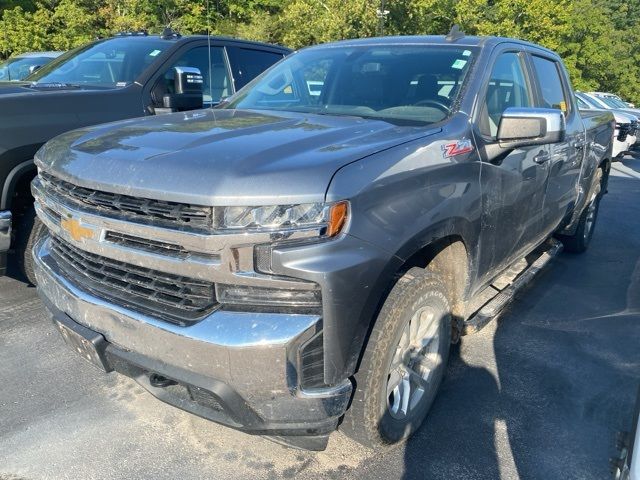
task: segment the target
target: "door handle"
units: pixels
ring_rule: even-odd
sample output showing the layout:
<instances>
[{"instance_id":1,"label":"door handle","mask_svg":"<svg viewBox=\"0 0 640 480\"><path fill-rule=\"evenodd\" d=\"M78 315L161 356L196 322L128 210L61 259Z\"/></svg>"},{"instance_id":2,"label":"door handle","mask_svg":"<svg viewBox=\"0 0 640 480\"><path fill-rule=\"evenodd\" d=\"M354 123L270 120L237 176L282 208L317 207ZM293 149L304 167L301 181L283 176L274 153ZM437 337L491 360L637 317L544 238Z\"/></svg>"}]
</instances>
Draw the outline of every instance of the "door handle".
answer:
<instances>
[{"instance_id":1,"label":"door handle","mask_svg":"<svg viewBox=\"0 0 640 480\"><path fill-rule=\"evenodd\" d=\"M551 155L547 152L541 152L533 158L534 162L537 164L542 164L550 160L551 159Z\"/></svg>"}]
</instances>

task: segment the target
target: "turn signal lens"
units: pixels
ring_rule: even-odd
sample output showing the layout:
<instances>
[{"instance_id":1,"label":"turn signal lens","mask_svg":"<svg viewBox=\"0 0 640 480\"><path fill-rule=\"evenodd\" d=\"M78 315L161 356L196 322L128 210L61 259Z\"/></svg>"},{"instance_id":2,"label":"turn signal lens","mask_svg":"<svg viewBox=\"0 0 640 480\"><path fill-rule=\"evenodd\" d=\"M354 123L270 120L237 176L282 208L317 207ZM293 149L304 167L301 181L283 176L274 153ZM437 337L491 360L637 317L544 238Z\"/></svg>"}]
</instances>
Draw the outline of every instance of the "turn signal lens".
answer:
<instances>
[{"instance_id":1,"label":"turn signal lens","mask_svg":"<svg viewBox=\"0 0 640 480\"><path fill-rule=\"evenodd\" d=\"M332 237L338 234L342 229L346 223L348 216L348 202L344 201L335 204L331 206L329 216L329 221L327 229L327 236Z\"/></svg>"}]
</instances>

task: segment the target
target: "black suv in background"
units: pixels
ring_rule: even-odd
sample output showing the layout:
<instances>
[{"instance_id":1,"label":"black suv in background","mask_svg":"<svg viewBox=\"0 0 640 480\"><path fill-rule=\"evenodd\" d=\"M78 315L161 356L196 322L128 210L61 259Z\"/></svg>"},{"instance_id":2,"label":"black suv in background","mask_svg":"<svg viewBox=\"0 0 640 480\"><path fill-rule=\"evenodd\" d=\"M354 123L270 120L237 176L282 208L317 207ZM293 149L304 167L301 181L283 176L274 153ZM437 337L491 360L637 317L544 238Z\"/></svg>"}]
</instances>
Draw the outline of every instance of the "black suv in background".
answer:
<instances>
[{"instance_id":1,"label":"black suv in background","mask_svg":"<svg viewBox=\"0 0 640 480\"><path fill-rule=\"evenodd\" d=\"M36 173L32 156L46 141L64 132L80 127L177 110L167 107L166 96L171 96L175 105L191 104L195 108L215 105L223 98L234 93L260 73L290 53L289 48L223 37L183 36L166 30L160 37L143 34L125 34L97 41L67 53L37 71L21 83L0 84L0 275L5 273L8 250L14 248L27 279L34 282L30 249L41 228L35 217L29 185ZM176 88L177 72L194 72L196 68L202 75L202 98L199 103L181 102L180 93Z\"/></svg>"}]
</instances>

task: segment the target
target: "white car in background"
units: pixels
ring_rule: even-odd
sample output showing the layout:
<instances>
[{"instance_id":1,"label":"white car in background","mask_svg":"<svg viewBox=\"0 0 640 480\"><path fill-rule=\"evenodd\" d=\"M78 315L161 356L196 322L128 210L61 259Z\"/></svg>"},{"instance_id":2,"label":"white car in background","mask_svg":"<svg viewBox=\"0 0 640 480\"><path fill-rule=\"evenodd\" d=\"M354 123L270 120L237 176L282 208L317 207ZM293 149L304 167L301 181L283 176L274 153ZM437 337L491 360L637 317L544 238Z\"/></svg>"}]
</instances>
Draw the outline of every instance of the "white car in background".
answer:
<instances>
[{"instance_id":1,"label":"white car in background","mask_svg":"<svg viewBox=\"0 0 640 480\"><path fill-rule=\"evenodd\" d=\"M609 98L615 100L616 100L619 105L622 105L627 108L631 108L634 109L635 105L631 103L625 101L619 96L615 94L606 92L588 92L592 95L599 97Z\"/></svg>"},{"instance_id":2,"label":"white car in background","mask_svg":"<svg viewBox=\"0 0 640 480\"><path fill-rule=\"evenodd\" d=\"M616 123L613 146L613 151L612 155L614 159L624 156L636 142L637 138L637 130L639 127L639 119L635 115L619 109L605 108L600 105L588 95L582 92L576 92L575 94L577 105L580 110L605 110L610 111L614 115Z\"/></svg>"},{"instance_id":3,"label":"white car in background","mask_svg":"<svg viewBox=\"0 0 640 480\"><path fill-rule=\"evenodd\" d=\"M588 97L589 100L597 105L609 110L617 110L634 115L640 118L640 109L636 108L631 108L627 103L623 101L616 95L610 93L596 92L592 92L588 93L580 92L584 97Z\"/></svg>"}]
</instances>

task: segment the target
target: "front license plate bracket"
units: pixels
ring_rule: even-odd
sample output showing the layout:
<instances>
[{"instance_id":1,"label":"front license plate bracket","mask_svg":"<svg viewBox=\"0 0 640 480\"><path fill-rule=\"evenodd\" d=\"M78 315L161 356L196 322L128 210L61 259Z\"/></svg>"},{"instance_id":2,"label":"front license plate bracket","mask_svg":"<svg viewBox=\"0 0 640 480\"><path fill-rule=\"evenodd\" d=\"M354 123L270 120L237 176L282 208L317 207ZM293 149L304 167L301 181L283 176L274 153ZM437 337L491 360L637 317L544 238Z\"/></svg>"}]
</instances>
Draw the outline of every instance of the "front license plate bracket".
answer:
<instances>
[{"instance_id":1,"label":"front license plate bracket","mask_svg":"<svg viewBox=\"0 0 640 480\"><path fill-rule=\"evenodd\" d=\"M109 372L113 370L107 361L105 353L108 343L102 335L88 328L73 321L65 315L56 315L53 319L56 326L66 343L82 357L104 371Z\"/></svg>"}]
</instances>

